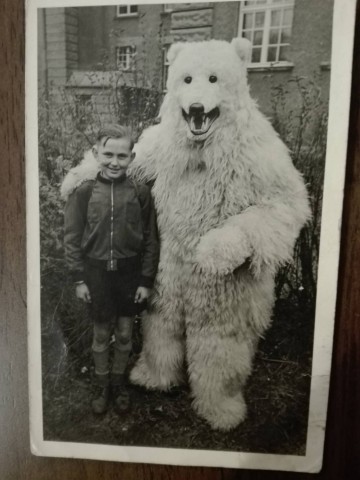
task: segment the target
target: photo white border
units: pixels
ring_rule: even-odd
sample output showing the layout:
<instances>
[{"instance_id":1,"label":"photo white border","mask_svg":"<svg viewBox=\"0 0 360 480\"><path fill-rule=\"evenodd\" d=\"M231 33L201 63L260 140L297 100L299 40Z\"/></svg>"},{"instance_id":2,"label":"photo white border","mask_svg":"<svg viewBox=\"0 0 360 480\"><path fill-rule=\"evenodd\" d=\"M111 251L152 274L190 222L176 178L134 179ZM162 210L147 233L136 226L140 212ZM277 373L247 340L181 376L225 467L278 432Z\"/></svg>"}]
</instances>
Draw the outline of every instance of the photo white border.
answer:
<instances>
[{"instance_id":1,"label":"photo white border","mask_svg":"<svg viewBox=\"0 0 360 480\"><path fill-rule=\"evenodd\" d=\"M69 457L126 462L256 469L313 472L321 471L329 388L336 298L342 211L349 116L356 0L334 0L328 133L321 229L320 251L317 290L312 375L306 455L302 456L180 449L118 446L98 444L45 441L43 435L41 368L40 252L38 149L38 129L37 8L117 5L122 2L111 0L102 3L98 0L26 0L26 174L28 318L28 353L29 377L31 452L36 455L58 457ZM158 0L141 0L141 4L165 3ZM127 4L140 4L135 0L127 0ZM178 3L177 0L170 0L166 3Z\"/></svg>"}]
</instances>

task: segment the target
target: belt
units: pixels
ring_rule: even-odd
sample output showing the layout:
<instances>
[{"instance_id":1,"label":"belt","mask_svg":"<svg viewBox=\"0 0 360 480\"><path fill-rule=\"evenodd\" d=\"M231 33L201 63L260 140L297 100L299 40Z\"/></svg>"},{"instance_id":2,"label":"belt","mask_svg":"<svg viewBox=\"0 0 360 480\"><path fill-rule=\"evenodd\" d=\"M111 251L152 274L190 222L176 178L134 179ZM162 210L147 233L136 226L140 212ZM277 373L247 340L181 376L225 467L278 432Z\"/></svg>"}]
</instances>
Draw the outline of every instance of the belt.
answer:
<instances>
[{"instance_id":1,"label":"belt","mask_svg":"<svg viewBox=\"0 0 360 480\"><path fill-rule=\"evenodd\" d=\"M89 257L86 258L86 263L92 266L103 270L110 271L132 271L136 269L140 270L141 266L141 257L137 255L134 256L116 259L112 260L114 261L97 259Z\"/></svg>"}]
</instances>

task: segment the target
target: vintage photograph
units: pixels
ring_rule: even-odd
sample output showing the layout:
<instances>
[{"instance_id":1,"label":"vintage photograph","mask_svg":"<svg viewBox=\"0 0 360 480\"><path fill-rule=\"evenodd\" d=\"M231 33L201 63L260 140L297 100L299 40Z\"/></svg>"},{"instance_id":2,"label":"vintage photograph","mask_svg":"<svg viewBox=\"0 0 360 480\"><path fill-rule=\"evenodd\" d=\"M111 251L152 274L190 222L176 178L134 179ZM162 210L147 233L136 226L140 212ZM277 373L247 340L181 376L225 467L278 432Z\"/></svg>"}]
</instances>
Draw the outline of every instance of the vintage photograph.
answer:
<instances>
[{"instance_id":1,"label":"vintage photograph","mask_svg":"<svg viewBox=\"0 0 360 480\"><path fill-rule=\"evenodd\" d=\"M79 444L126 447L274 454L294 459L284 468L292 469L297 457L307 457L312 397L325 419L333 318L327 318L324 369L328 379L320 389L314 380L314 333L322 304L317 296L321 236L323 228L324 175L326 170L335 0L265 0L204 2L76 4L47 1L34 5L37 66L33 65L36 111L27 121L37 123L30 168L38 183L27 185L38 209L38 245L32 251L39 263L39 315L33 336L39 333L38 348L30 348L31 377L40 388L30 388L41 422L32 420L32 428L43 443ZM331 274L328 304L335 305L338 244L328 262ZM341 193L345 158L339 158L338 189ZM353 11L355 2L347 1L344 13ZM333 212L341 215L341 195ZM35 454L48 454L37 445ZM266 454L262 468L276 468L266 463ZM153 462L167 463L165 456Z\"/></svg>"}]
</instances>

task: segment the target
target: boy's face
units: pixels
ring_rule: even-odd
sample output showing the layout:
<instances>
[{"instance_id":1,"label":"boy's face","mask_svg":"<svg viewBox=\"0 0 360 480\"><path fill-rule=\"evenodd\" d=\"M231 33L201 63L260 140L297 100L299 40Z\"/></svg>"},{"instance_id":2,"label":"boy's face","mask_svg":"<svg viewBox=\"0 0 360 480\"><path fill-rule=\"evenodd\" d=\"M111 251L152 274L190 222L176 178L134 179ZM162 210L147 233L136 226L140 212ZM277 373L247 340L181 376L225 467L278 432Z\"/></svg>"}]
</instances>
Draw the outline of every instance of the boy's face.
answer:
<instances>
[{"instance_id":1,"label":"boy's face","mask_svg":"<svg viewBox=\"0 0 360 480\"><path fill-rule=\"evenodd\" d=\"M126 138L114 138L104 139L106 138L100 140L93 149L94 156L99 161L102 176L110 181L118 178L125 174L128 167L136 155L131 149L130 139Z\"/></svg>"}]
</instances>

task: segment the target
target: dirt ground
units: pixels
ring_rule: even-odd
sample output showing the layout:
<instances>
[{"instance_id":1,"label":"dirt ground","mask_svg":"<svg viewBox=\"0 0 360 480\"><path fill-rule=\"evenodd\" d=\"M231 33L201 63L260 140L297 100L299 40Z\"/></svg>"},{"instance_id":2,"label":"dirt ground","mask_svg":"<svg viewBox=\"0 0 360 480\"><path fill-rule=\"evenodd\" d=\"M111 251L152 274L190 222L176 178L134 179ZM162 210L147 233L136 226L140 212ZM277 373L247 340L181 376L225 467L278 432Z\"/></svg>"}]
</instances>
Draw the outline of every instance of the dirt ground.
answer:
<instances>
[{"instance_id":1,"label":"dirt ground","mask_svg":"<svg viewBox=\"0 0 360 480\"><path fill-rule=\"evenodd\" d=\"M95 416L91 411L90 404L93 369L90 350L91 326L73 319L78 314L67 310L67 292L63 290L57 297L47 295L47 300L42 302L42 348L44 440L142 446L241 451L305 455L312 349L313 327L313 313L310 309L287 300L277 301L272 326L260 343L252 374L245 391L248 408L247 420L233 431L226 433L212 431L206 422L200 419L191 409L191 396L187 385L170 394L148 391L129 385L132 409L120 418L111 407L104 416ZM136 323L134 349L130 362L130 368L141 349L140 319Z\"/></svg>"}]
</instances>

